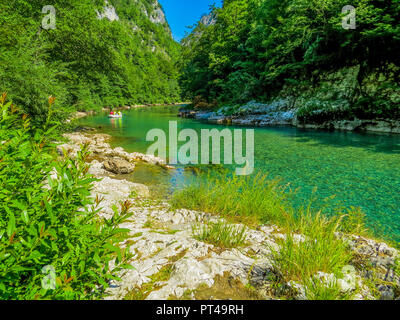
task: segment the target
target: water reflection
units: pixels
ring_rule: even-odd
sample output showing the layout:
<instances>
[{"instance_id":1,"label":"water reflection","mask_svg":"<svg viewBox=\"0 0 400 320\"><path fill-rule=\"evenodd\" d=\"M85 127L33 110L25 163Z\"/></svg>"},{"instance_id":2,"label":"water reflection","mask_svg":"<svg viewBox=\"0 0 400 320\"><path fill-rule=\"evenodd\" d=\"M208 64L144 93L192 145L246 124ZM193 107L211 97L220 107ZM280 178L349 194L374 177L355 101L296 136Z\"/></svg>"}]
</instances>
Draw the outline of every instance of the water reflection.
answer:
<instances>
[{"instance_id":1,"label":"water reflection","mask_svg":"<svg viewBox=\"0 0 400 320\"><path fill-rule=\"evenodd\" d=\"M115 130L119 131L122 135L123 131L123 127L122 118L109 118L109 121L110 119L112 129Z\"/></svg>"}]
</instances>

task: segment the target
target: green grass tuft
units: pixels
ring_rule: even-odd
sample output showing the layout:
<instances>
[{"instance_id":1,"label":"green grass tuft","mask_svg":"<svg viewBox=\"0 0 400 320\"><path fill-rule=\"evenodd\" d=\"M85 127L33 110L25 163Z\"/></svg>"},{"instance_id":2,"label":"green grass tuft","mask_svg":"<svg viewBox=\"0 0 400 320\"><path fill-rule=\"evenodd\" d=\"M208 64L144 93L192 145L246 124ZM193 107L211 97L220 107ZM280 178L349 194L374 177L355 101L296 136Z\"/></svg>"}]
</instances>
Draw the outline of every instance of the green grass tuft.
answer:
<instances>
[{"instance_id":1,"label":"green grass tuft","mask_svg":"<svg viewBox=\"0 0 400 320\"><path fill-rule=\"evenodd\" d=\"M222 222L212 223L200 226L193 226L192 231L194 238L201 241L215 245L219 247L226 248L232 248L239 247L244 245L246 241L246 227L238 227Z\"/></svg>"},{"instance_id":2,"label":"green grass tuft","mask_svg":"<svg viewBox=\"0 0 400 320\"><path fill-rule=\"evenodd\" d=\"M326 282L316 277L314 277L303 281L305 289L305 294L308 300L321 300L325 301L332 300L352 300L354 293L350 293L342 292L337 282L338 281L330 281Z\"/></svg>"},{"instance_id":3,"label":"green grass tuft","mask_svg":"<svg viewBox=\"0 0 400 320\"><path fill-rule=\"evenodd\" d=\"M204 181L200 181L181 190L174 193L169 202L174 209L183 208L218 214L230 218L240 218L241 221L251 221L256 223L279 222L283 222L286 218L284 213L287 209L287 199L291 194L285 192L287 188L283 187L279 184L279 180L268 180L267 176L258 174L255 178L234 176L228 179L226 176L209 177Z\"/></svg>"},{"instance_id":4,"label":"green grass tuft","mask_svg":"<svg viewBox=\"0 0 400 320\"><path fill-rule=\"evenodd\" d=\"M313 214L310 212L305 212L296 220L293 229L305 238L297 242L292 234L288 233L285 240L283 240L278 250L272 250L275 263L275 269L279 270L285 281L307 279L311 277L319 271L327 273L333 273L340 276L342 268L350 263L352 256L347 243L343 240L338 238L335 234L340 227L340 219L323 217L321 213Z\"/></svg>"},{"instance_id":5,"label":"green grass tuft","mask_svg":"<svg viewBox=\"0 0 400 320\"><path fill-rule=\"evenodd\" d=\"M163 285L159 283L161 283L169 280L171 276L173 269L173 264L169 264L162 267L159 271L151 276L149 282L144 284L140 287L136 287L131 290L124 298L124 300L144 300L148 297L151 292L161 289Z\"/></svg>"}]
</instances>

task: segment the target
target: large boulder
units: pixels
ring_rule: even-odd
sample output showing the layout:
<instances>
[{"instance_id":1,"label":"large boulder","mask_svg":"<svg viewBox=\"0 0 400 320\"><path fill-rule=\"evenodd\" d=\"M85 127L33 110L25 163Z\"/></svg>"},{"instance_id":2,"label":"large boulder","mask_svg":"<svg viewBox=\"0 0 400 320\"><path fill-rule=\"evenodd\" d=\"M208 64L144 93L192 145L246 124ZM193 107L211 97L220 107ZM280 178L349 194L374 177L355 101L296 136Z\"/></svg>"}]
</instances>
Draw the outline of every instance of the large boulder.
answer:
<instances>
[{"instance_id":1,"label":"large boulder","mask_svg":"<svg viewBox=\"0 0 400 320\"><path fill-rule=\"evenodd\" d=\"M131 163L121 158L117 157L104 161L103 165L104 169L112 173L117 174L129 174L133 172L135 167L134 164Z\"/></svg>"}]
</instances>

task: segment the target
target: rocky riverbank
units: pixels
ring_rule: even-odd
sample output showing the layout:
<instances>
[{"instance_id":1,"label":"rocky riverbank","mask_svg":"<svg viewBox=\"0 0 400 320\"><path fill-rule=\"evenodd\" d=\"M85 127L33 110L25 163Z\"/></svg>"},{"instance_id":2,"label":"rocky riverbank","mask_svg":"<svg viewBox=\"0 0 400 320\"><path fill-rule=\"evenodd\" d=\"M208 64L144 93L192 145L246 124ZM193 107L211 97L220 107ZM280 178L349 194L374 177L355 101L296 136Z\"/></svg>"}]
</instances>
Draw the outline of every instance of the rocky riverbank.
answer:
<instances>
[{"instance_id":1,"label":"rocky riverbank","mask_svg":"<svg viewBox=\"0 0 400 320\"><path fill-rule=\"evenodd\" d=\"M252 101L242 107L232 110L228 107L222 108L216 112L204 111L196 111L184 108L179 110L179 116L185 118L190 118L205 121L216 124L262 127L275 126L291 126L299 128L308 129L334 130L385 133L400 134L400 121L388 119L362 120L364 119L340 120L331 120L318 123L306 123L299 120L296 114L298 110L288 108L286 102L282 101L270 104L263 104Z\"/></svg>"},{"instance_id":2,"label":"rocky riverbank","mask_svg":"<svg viewBox=\"0 0 400 320\"><path fill-rule=\"evenodd\" d=\"M193 237L193 226L206 226L211 222L224 221L220 217L210 214L182 209L174 211L165 201L151 199L148 187L120 178L135 170L136 162L143 161L172 170L160 159L138 153L128 153L121 148L111 148L108 142L109 136L100 134L74 133L64 135L68 142L58 147L59 154L75 157L83 145L87 145L92 154L90 161L90 173L101 180L95 183L90 196L103 199L98 214L109 219L113 214L112 207L128 200L134 203L132 219L120 226L130 230L129 239L120 244L122 248L128 246L134 256L130 263L133 269L124 271L119 274L121 281L114 281L107 292L109 299L277 299L290 293L294 299L307 299L304 288L296 282L290 282L278 290L274 284L280 272L274 268L271 252L279 249L279 241L286 237L285 233L275 225L266 225L253 229L238 224L237 228L246 227L246 245L237 248L226 249L197 240ZM336 279L334 275L320 272L317 276L328 284L335 281L343 292L356 292L353 299L381 299L390 300L400 297L399 287L400 282L396 265L399 252L386 244L356 236L346 238L354 253L352 265L356 273ZM295 235L295 241L304 241L303 235Z\"/></svg>"},{"instance_id":3,"label":"rocky riverbank","mask_svg":"<svg viewBox=\"0 0 400 320\"><path fill-rule=\"evenodd\" d=\"M168 169L173 169L173 167L167 165L166 161L160 158L153 156L135 152L131 153L126 152L123 148L112 148L108 142L110 140L111 136L104 134L94 134L77 132L63 135L68 141L67 143L61 144L57 147L57 152L61 155L68 155L72 157L76 157L82 146L87 145L92 158L91 167L94 175L103 174L106 172L114 174L127 174L132 173L135 167L135 163L142 161L150 164L159 166Z\"/></svg>"}]
</instances>

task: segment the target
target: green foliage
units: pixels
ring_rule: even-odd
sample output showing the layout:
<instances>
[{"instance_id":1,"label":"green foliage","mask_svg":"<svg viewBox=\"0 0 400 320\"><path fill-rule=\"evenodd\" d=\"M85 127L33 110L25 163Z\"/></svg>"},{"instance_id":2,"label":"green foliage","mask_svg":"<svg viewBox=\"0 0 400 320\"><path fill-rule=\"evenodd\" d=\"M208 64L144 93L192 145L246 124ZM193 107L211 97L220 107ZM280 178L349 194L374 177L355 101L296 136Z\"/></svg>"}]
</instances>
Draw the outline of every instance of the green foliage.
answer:
<instances>
[{"instance_id":1,"label":"green foliage","mask_svg":"<svg viewBox=\"0 0 400 320\"><path fill-rule=\"evenodd\" d=\"M0 90L8 92L10 97L37 122L41 122L46 112L46 100L49 95L57 96L56 109L60 119L68 117L68 111L96 109L106 106L114 107L139 103L165 103L179 100L179 90L177 82L178 73L175 65L179 55L179 45L172 38L167 24L152 23L141 10L141 6L132 0L111 1L120 17L118 21L110 21L106 19L98 19L96 11L102 12L105 2L98 0L58 0L51 3L56 8L56 30L45 30L40 27L45 14L42 14L43 1L39 0L4 1L0 5L1 16L0 22ZM141 0L148 8L152 12L152 1Z\"/></svg>"},{"instance_id":2,"label":"green foliage","mask_svg":"<svg viewBox=\"0 0 400 320\"><path fill-rule=\"evenodd\" d=\"M325 119L358 117L367 119L381 117L400 118L399 100L400 60L397 53L400 47L399 31L400 9L398 0L383 1L379 0L356 0L350 4L356 8L356 30L347 30L342 27L342 8L350 3L345 0L225 0L222 9L213 8L211 14L217 22L208 26L199 23L188 37L183 40L183 66L181 84L184 94L189 97L201 96L210 102L216 98L220 104L229 103L243 103L254 99L268 101L277 98L287 98L296 103L296 107L300 108L299 121L320 121ZM326 95L326 89L335 95ZM350 78L345 73L352 73ZM304 106L311 99L315 100Z\"/></svg>"},{"instance_id":3,"label":"green foliage","mask_svg":"<svg viewBox=\"0 0 400 320\"><path fill-rule=\"evenodd\" d=\"M337 282L338 281L330 281L326 282L316 277L313 277L305 281L303 281L305 290L305 294L308 300L313 300L311 301L320 300L324 301L341 300L353 300L354 293L350 293L342 292Z\"/></svg>"},{"instance_id":4,"label":"green foliage","mask_svg":"<svg viewBox=\"0 0 400 320\"><path fill-rule=\"evenodd\" d=\"M87 174L88 170L85 160L88 154L85 148L81 151L77 160L67 159L56 161L52 142L56 128L52 126L48 118L44 129L35 129L32 125L29 117L19 112L15 106L10 103L5 103L5 94L0 101L0 232L0 299L88 299L99 298L107 287L109 280L116 279L116 274L125 264L130 257L129 249L120 250L118 243L123 240L127 231L117 227L129 217L129 202L123 205L120 213L116 207L114 217L108 221L97 216L100 199L93 200L89 196L93 178ZM55 270L56 290L46 290L41 284L50 276L42 271L48 265ZM108 264L115 259L114 268ZM50 107L55 100L50 99Z\"/></svg>"},{"instance_id":5,"label":"green foliage","mask_svg":"<svg viewBox=\"0 0 400 320\"><path fill-rule=\"evenodd\" d=\"M347 265L351 260L352 256L347 243L343 240L339 239L336 235L340 228L340 219L332 218L330 219L323 216L319 213L315 214L310 211L301 213L297 219L293 220L288 230L291 230L281 244L278 250L272 250L274 258L275 269L279 271L281 276L285 282L292 280L307 280L318 272L332 273L336 275L340 275L343 267ZM294 232L298 232L303 238L294 237Z\"/></svg>"},{"instance_id":6,"label":"green foliage","mask_svg":"<svg viewBox=\"0 0 400 320\"><path fill-rule=\"evenodd\" d=\"M194 238L200 241L206 242L223 248L234 248L239 247L244 245L246 240L246 227L237 227L233 225L228 224L221 221L216 223L212 223L200 226L193 226L192 231Z\"/></svg>"},{"instance_id":7,"label":"green foliage","mask_svg":"<svg viewBox=\"0 0 400 320\"><path fill-rule=\"evenodd\" d=\"M173 208L187 208L212 213L216 213L226 217L235 218L241 221L245 220L251 223L265 223L272 222L276 223L283 222L287 219L286 215L288 194L285 193L285 189L279 185L279 181L275 180L268 180L267 176L263 175L258 175L255 177L233 176L229 178L223 175L210 176L202 181L200 178L196 183L174 193L170 201Z\"/></svg>"},{"instance_id":8,"label":"green foliage","mask_svg":"<svg viewBox=\"0 0 400 320\"><path fill-rule=\"evenodd\" d=\"M355 234L363 236L369 236L371 235L366 226L366 216L360 208L351 207L350 209L347 209L345 213L339 213L339 218L341 219L340 224L340 232L347 234Z\"/></svg>"}]
</instances>

